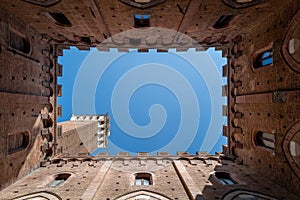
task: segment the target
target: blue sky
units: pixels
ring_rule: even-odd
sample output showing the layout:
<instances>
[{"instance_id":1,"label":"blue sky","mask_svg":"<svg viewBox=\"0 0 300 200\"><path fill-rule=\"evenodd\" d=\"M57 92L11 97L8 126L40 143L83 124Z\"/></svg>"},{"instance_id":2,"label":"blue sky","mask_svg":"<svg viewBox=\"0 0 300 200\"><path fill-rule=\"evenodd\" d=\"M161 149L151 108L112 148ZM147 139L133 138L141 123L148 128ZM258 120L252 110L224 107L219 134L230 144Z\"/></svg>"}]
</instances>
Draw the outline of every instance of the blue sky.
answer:
<instances>
[{"instance_id":1,"label":"blue sky","mask_svg":"<svg viewBox=\"0 0 300 200\"><path fill-rule=\"evenodd\" d=\"M174 155L177 151L187 151L193 154L197 151L207 151L211 153L222 150L222 144L226 144L226 139L222 135L222 125L226 122L226 118L221 116L222 112L222 105L226 103L226 98L221 96L222 85L226 84L226 79L221 77L222 67L227 61L221 57L221 51L210 50L198 52L191 48L188 52L176 52L173 48L167 52L158 52L151 50L147 53L142 53L132 49L129 53L119 52L114 48L107 52L99 52L96 48L89 51L80 51L73 46L70 50L64 50L64 55L58 59L63 66L63 77L57 81L63 85L63 96L58 98L58 104L62 105L63 115L58 121L66 121L70 119L72 113L77 114L103 114L108 113L111 118L111 134L109 138L109 146L105 149L97 149L92 155L102 152L110 152L111 156L121 151L132 152L149 152L154 154L158 151L166 151Z\"/></svg>"}]
</instances>

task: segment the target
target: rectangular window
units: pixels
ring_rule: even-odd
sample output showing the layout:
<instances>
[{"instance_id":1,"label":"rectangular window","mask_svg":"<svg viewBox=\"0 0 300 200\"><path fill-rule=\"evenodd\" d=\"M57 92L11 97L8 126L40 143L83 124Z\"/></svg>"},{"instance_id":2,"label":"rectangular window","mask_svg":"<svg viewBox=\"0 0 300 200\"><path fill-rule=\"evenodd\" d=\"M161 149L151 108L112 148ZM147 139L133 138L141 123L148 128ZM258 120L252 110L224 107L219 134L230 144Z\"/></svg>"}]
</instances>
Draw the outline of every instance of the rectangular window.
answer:
<instances>
[{"instance_id":1,"label":"rectangular window","mask_svg":"<svg viewBox=\"0 0 300 200\"><path fill-rule=\"evenodd\" d=\"M149 15L141 15L138 14L134 15L134 27L136 28L145 27L149 27L150 25L150 19Z\"/></svg>"}]
</instances>

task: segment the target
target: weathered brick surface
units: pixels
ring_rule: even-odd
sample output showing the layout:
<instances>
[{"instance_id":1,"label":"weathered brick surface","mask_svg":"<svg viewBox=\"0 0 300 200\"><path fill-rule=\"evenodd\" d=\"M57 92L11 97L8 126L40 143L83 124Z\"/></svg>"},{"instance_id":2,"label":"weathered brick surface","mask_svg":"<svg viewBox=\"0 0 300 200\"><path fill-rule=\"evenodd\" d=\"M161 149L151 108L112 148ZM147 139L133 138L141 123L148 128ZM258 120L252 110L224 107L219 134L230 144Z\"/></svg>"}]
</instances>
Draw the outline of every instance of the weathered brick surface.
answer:
<instances>
[{"instance_id":1,"label":"weathered brick surface","mask_svg":"<svg viewBox=\"0 0 300 200\"><path fill-rule=\"evenodd\" d=\"M29 175L3 190L0 194L3 199L9 199L41 191L48 191L60 196L63 199L96 199L100 200L117 199L126 194L136 191L143 191L152 192L173 199L189 199L188 193L192 193L198 190L194 195L202 196L205 199L220 199L227 193L234 190L239 189L249 190L281 199L299 199L276 183L243 165L231 161L219 159L219 156L208 157L192 156L185 158L174 157L164 158L155 156L138 159L134 157L111 157L103 158L97 157L90 160L79 158L75 159L61 158L67 163L60 167L57 164L62 160L57 160L47 164L46 167L42 167L36 170ZM138 172L152 173L153 185L145 186L138 186L134 185L135 175ZM61 186L53 187L49 186L54 176L60 173L68 173L72 175ZM231 178L237 183L233 185L223 185L214 174L216 172L227 172L231 174ZM144 166L139 165L143 159L147 164ZM160 165L156 165L158 160L162 161ZM187 181L187 176L190 181L184 183L183 179ZM124 165L126 159L128 162Z\"/></svg>"},{"instance_id":2,"label":"weathered brick surface","mask_svg":"<svg viewBox=\"0 0 300 200\"><path fill-rule=\"evenodd\" d=\"M224 147L227 158L235 160L218 162L215 158L207 158L205 154L199 154L197 159L179 159L185 168L183 172L187 171L203 195L207 199L222 199L226 193L235 189L246 189L273 196L279 199L300 199L291 194L298 194L300 190L299 177L299 167L290 155L289 143L299 131L300 108L299 99L300 78L299 71L299 49L293 54L289 53L289 40L294 39L299 40L299 0L252 1L254 3L238 4L233 0L204 0L200 2L184 0L168 1L146 9L141 9L125 4L118 0L104 1L61 0L50 6L41 6L25 1L1 0L0 5L0 159L0 188L6 188L0 193L1 198L8 199L27 194L34 191L51 191L66 199L79 199L85 192L95 194L94 199L114 199L142 188L165 195L171 199L188 199L189 189L172 164L172 156L165 155L166 161L156 162L163 157L148 159L147 155L132 157L125 155L120 160L104 155L98 162L69 160L64 166L62 160L54 160L53 155L59 154L59 146L70 146L70 153L81 153L75 149L79 139L73 136L69 144L64 143L65 139L59 138L57 134L57 97L58 93L57 76L61 74L61 68L56 61L63 51L73 45L81 49L88 49L101 43L104 39L133 28L133 14L150 14L150 26L180 31L198 42L205 48L214 47L223 50L222 54L229 59L223 74L227 75L228 83L222 94L228 94L228 105L223 112L229 116L225 134L228 138L228 147ZM8 155L8 141L9 135L25 131L29 133L30 142L26 148ZM258 130L275 134L275 151L269 150L257 145L254 137ZM133 186L133 174L139 171L150 171L155 179L153 185L145 188ZM267 49L273 49L273 65L255 69L253 65L256 56ZM60 172L68 172L73 174L64 185L56 188L48 188L51 177ZM214 171L227 171L236 179L238 184L224 186L213 176ZM102 179L96 193L91 184L97 175L106 160L114 160ZM49 18L49 12L63 13L73 26L61 26ZM217 29L212 27L222 15L235 15L226 27ZM11 47L19 42L15 35L25 39L31 47L23 53ZM160 42L168 41L171 35L165 35ZM121 43L128 42L128 38L122 38ZM44 167L38 168L41 160ZM52 164L46 163L52 158ZM188 156L181 154L177 156Z\"/></svg>"}]
</instances>

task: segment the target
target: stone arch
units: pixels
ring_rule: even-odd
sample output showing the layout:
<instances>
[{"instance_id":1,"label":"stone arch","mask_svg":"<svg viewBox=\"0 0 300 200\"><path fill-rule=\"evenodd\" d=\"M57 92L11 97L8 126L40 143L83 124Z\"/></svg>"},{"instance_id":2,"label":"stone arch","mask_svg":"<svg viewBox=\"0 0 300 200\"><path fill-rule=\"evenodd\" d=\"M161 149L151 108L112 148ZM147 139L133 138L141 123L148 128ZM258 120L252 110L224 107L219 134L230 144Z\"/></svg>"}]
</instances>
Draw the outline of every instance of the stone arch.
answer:
<instances>
[{"instance_id":1,"label":"stone arch","mask_svg":"<svg viewBox=\"0 0 300 200\"><path fill-rule=\"evenodd\" d=\"M300 27L300 12L299 10L292 20L288 28L288 30L282 46L282 52L284 59L290 67L294 70L298 72L300 72L300 39L299 35Z\"/></svg>"},{"instance_id":2,"label":"stone arch","mask_svg":"<svg viewBox=\"0 0 300 200\"><path fill-rule=\"evenodd\" d=\"M289 163L289 164L296 175L300 178L300 154L298 154L299 149L298 151L297 149L297 153L295 149L298 148L300 148L300 124L300 120L297 120L295 123L290 126L286 133L282 144L284 153Z\"/></svg>"},{"instance_id":3,"label":"stone arch","mask_svg":"<svg viewBox=\"0 0 300 200\"><path fill-rule=\"evenodd\" d=\"M244 190L239 189L235 190L232 190L225 194L222 198L224 200L233 200L250 199L258 199L256 198L263 199L276 200L275 198L259 193L255 191L248 190Z\"/></svg>"},{"instance_id":4,"label":"stone arch","mask_svg":"<svg viewBox=\"0 0 300 200\"><path fill-rule=\"evenodd\" d=\"M42 191L40 192L36 192L28 194L18 197L17 197L12 200L22 200L33 199L40 198L38 199L43 199L48 200L46 199L57 200L62 200L62 198L56 194L51 192L46 191Z\"/></svg>"},{"instance_id":5,"label":"stone arch","mask_svg":"<svg viewBox=\"0 0 300 200\"><path fill-rule=\"evenodd\" d=\"M115 199L117 200L121 200L134 199L138 197L142 197L145 196L150 197L149 200L170 200L170 198L166 197L166 196L159 193L145 190L138 190L140 191L136 191L129 193L125 194Z\"/></svg>"}]
</instances>

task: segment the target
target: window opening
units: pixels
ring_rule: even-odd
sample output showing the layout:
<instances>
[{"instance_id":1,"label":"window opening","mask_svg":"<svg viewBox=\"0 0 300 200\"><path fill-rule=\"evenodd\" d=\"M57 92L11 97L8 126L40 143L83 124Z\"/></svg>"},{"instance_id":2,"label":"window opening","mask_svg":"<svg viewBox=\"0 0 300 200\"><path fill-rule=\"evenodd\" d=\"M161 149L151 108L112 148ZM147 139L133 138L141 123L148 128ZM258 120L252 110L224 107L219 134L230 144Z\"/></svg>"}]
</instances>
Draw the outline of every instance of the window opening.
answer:
<instances>
[{"instance_id":1,"label":"window opening","mask_svg":"<svg viewBox=\"0 0 300 200\"><path fill-rule=\"evenodd\" d=\"M145 27L149 27L150 25L150 16L148 15L143 15L138 14L134 15L134 27L136 28Z\"/></svg>"},{"instance_id":2,"label":"window opening","mask_svg":"<svg viewBox=\"0 0 300 200\"><path fill-rule=\"evenodd\" d=\"M143 185L147 186L145 185L152 185L151 176L151 174L145 173L140 173L136 175L135 180L135 185L139 186Z\"/></svg>"},{"instance_id":3,"label":"window opening","mask_svg":"<svg viewBox=\"0 0 300 200\"><path fill-rule=\"evenodd\" d=\"M64 173L63 174L59 174L55 176L54 180L49 184L49 187L56 187L62 185L71 175L72 174Z\"/></svg>"},{"instance_id":4,"label":"window opening","mask_svg":"<svg viewBox=\"0 0 300 200\"><path fill-rule=\"evenodd\" d=\"M61 26L72 26L71 22L69 20L63 13L58 13L50 12L48 13L51 19L57 24Z\"/></svg>"},{"instance_id":5,"label":"window opening","mask_svg":"<svg viewBox=\"0 0 300 200\"><path fill-rule=\"evenodd\" d=\"M267 66L273 64L273 53L271 49L266 51L265 51L257 55L255 61L254 68L258 68Z\"/></svg>"},{"instance_id":6,"label":"window opening","mask_svg":"<svg viewBox=\"0 0 300 200\"><path fill-rule=\"evenodd\" d=\"M234 185L235 183L232 179L228 173L222 172L216 172L215 175L223 185Z\"/></svg>"},{"instance_id":7,"label":"window opening","mask_svg":"<svg viewBox=\"0 0 300 200\"><path fill-rule=\"evenodd\" d=\"M8 135L8 154L11 154L21 150L26 149L29 144L29 133L27 132L21 132L23 133L18 133L10 135Z\"/></svg>"},{"instance_id":8,"label":"window opening","mask_svg":"<svg viewBox=\"0 0 300 200\"><path fill-rule=\"evenodd\" d=\"M265 147L269 149L274 150L275 146L275 141L274 134L262 132L260 130L256 135L256 141L257 145Z\"/></svg>"},{"instance_id":9,"label":"window opening","mask_svg":"<svg viewBox=\"0 0 300 200\"><path fill-rule=\"evenodd\" d=\"M234 15L222 15L213 26L213 28L218 29L224 28L228 26L229 26L230 21L234 18Z\"/></svg>"},{"instance_id":10,"label":"window opening","mask_svg":"<svg viewBox=\"0 0 300 200\"><path fill-rule=\"evenodd\" d=\"M30 50L30 44L28 40L23 36L13 31L10 31L9 46L14 49L19 51L25 54L29 54Z\"/></svg>"}]
</instances>

